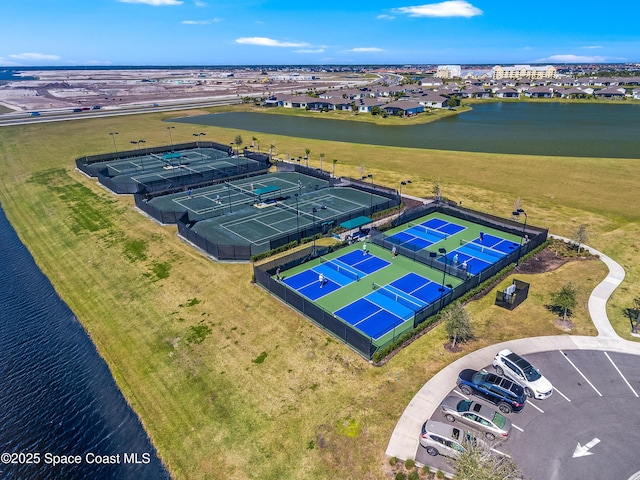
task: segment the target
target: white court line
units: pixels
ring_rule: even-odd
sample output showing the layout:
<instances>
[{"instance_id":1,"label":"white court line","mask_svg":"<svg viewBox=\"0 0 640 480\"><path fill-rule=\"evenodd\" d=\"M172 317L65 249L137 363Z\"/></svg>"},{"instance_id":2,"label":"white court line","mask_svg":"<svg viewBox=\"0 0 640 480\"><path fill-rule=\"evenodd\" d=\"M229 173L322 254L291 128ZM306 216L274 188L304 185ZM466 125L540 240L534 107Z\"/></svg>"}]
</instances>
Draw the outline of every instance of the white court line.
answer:
<instances>
[{"instance_id":1,"label":"white court line","mask_svg":"<svg viewBox=\"0 0 640 480\"><path fill-rule=\"evenodd\" d=\"M562 350L558 350L563 356L574 368L583 378L594 390L598 395L602 397L602 395L596 388L587 378L577 367L568 357Z\"/></svg>"},{"instance_id":2,"label":"white court line","mask_svg":"<svg viewBox=\"0 0 640 480\"><path fill-rule=\"evenodd\" d=\"M516 425L512 423L512 427L520 431L520 432L524 432L524 430Z\"/></svg>"},{"instance_id":3,"label":"white court line","mask_svg":"<svg viewBox=\"0 0 640 480\"><path fill-rule=\"evenodd\" d=\"M603 352L606 357L607 357L618 373L637 398L638 394L629 383L618 368L613 361L609 356L607 352Z\"/></svg>"},{"instance_id":4,"label":"white court line","mask_svg":"<svg viewBox=\"0 0 640 480\"><path fill-rule=\"evenodd\" d=\"M553 387L555 391L556 392L562 396L566 401L571 402L571 400L567 397L560 391L555 386Z\"/></svg>"},{"instance_id":5,"label":"white court line","mask_svg":"<svg viewBox=\"0 0 640 480\"><path fill-rule=\"evenodd\" d=\"M526 400L526 403L530 405L534 408L538 410L540 413L544 413L544 411L533 403L528 400Z\"/></svg>"}]
</instances>

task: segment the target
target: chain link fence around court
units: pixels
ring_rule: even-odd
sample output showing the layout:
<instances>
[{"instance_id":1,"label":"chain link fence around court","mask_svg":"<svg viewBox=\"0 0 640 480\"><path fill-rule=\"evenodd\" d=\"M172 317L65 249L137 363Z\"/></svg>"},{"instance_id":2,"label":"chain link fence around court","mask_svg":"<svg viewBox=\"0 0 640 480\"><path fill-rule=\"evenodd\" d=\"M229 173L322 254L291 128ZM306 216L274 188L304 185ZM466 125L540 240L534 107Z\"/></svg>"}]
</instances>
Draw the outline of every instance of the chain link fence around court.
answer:
<instances>
[{"instance_id":1,"label":"chain link fence around court","mask_svg":"<svg viewBox=\"0 0 640 480\"><path fill-rule=\"evenodd\" d=\"M163 192L174 189L203 186L215 181L224 179L228 180L239 175L266 173L270 166L269 155L251 152L245 149L244 156L238 158L237 164L224 167L214 167L200 172L192 171L187 173L181 169L179 173L166 178L160 178L143 182L133 180L128 182L116 181L108 171L107 167L97 170L95 165L99 163L165 154L180 150L201 150L207 148L217 150L230 157L232 153L230 146L214 142L208 142L202 141L147 148L83 157L76 159L76 166L79 170L92 177L97 177L100 184L118 194L129 194ZM244 162L239 161L244 158Z\"/></svg>"},{"instance_id":2,"label":"chain link fence around court","mask_svg":"<svg viewBox=\"0 0 640 480\"><path fill-rule=\"evenodd\" d=\"M383 344L374 344L371 338L317 305L302 295L273 278L277 267L284 271L314 258L309 248L300 252L258 265L254 265L254 274L256 282L309 318L315 323L333 334L367 359L372 360L374 353L392 343L408 329L403 327L400 333ZM450 275L463 279L462 283L443 292L440 298L414 314L412 321L414 329L448 305L516 261L519 257L536 248L546 241L549 230L528 226L524 231L531 239L521 247L522 250L512 252L481 272L481 275L471 275L422 252L399 248L398 253ZM430 204L416 207L405 212L400 220L396 219L393 226L397 226L435 212L444 214L517 235L523 235L523 228L519 223L486 214L444 204ZM390 250L396 244L389 242L382 232L372 231L371 242ZM325 253L317 252L317 256Z\"/></svg>"},{"instance_id":3,"label":"chain link fence around court","mask_svg":"<svg viewBox=\"0 0 640 480\"><path fill-rule=\"evenodd\" d=\"M254 266L255 282L297 310L322 328L331 333L365 358L371 359L377 348L373 343L371 338L365 335L351 325L335 316L332 312L325 310L296 291L289 288L283 283L273 278L279 266L282 272L329 252L329 248L318 248L308 247L284 257Z\"/></svg>"}]
</instances>

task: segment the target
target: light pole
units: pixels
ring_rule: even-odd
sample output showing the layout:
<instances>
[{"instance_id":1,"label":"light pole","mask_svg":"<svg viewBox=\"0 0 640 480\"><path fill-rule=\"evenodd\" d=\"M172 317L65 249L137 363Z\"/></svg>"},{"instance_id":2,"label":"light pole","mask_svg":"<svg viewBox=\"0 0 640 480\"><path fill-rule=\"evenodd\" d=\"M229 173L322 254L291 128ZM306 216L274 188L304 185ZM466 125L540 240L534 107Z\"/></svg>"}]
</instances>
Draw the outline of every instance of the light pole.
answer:
<instances>
[{"instance_id":1,"label":"light pole","mask_svg":"<svg viewBox=\"0 0 640 480\"><path fill-rule=\"evenodd\" d=\"M402 208L402 187L412 183L412 181L410 180L400 181L400 200L398 210L399 208L399 214Z\"/></svg>"},{"instance_id":2,"label":"light pole","mask_svg":"<svg viewBox=\"0 0 640 480\"><path fill-rule=\"evenodd\" d=\"M118 135L118 132L110 132L109 134L112 138L114 146L114 149L117 157L118 154L118 151L115 139L115 135Z\"/></svg>"},{"instance_id":3,"label":"light pole","mask_svg":"<svg viewBox=\"0 0 640 480\"><path fill-rule=\"evenodd\" d=\"M168 126L166 127L169 133L170 139L171 150L173 151L172 131L172 129L176 128L173 126L172 126Z\"/></svg>"},{"instance_id":4,"label":"light pole","mask_svg":"<svg viewBox=\"0 0 640 480\"><path fill-rule=\"evenodd\" d=\"M230 185L231 184L227 183L228 193L229 211L231 214L232 212L232 207L230 195Z\"/></svg>"},{"instance_id":5,"label":"light pole","mask_svg":"<svg viewBox=\"0 0 640 480\"><path fill-rule=\"evenodd\" d=\"M137 141L131 141L130 143L134 145L136 145L136 149L140 143L145 143L145 140L141 139ZM141 167L143 171L144 169L144 160L141 160ZM146 154L146 146L145 148L145 156Z\"/></svg>"},{"instance_id":6,"label":"light pole","mask_svg":"<svg viewBox=\"0 0 640 480\"><path fill-rule=\"evenodd\" d=\"M296 202L296 218L297 238L297 243L300 244L301 240L300 236L299 221L299 217L298 200L299 194L295 194Z\"/></svg>"},{"instance_id":7,"label":"light pole","mask_svg":"<svg viewBox=\"0 0 640 480\"><path fill-rule=\"evenodd\" d=\"M445 284L446 277L447 259L446 254L447 256L447 250L444 248L439 248L438 251L444 258L444 264L443 275L442 284L439 290L441 293L441 309L443 308L443 304L444 292L446 291Z\"/></svg>"},{"instance_id":8,"label":"light pole","mask_svg":"<svg viewBox=\"0 0 640 480\"><path fill-rule=\"evenodd\" d=\"M315 257L316 246L315 223L315 215L317 212L317 208L313 206L312 211L312 217L313 215L312 224L313 248L312 253Z\"/></svg>"},{"instance_id":9,"label":"light pole","mask_svg":"<svg viewBox=\"0 0 640 480\"><path fill-rule=\"evenodd\" d=\"M193 133L192 135L196 137L196 144L198 150L199 148L199 140L200 136L203 136L207 134L202 132L200 133Z\"/></svg>"},{"instance_id":10,"label":"light pole","mask_svg":"<svg viewBox=\"0 0 640 480\"><path fill-rule=\"evenodd\" d=\"M361 177L362 180L366 180L367 178L371 179L370 204L370 215L372 220L371 225L371 229L373 226L373 177L372 173Z\"/></svg>"},{"instance_id":11,"label":"light pole","mask_svg":"<svg viewBox=\"0 0 640 480\"><path fill-rule=\"evenodd\" d=\"M515 217L519 217L522 213L525 217L525 220L523 226L522 234L520 239L520 243L518 251L518 254L515 266L517 267L519 265L519 261L521 257L522 247L522 242L524 238L528 218L526 213L523 208L518 208L518 209L512 212L512 213Z\"/></svg>"}]
</instances>

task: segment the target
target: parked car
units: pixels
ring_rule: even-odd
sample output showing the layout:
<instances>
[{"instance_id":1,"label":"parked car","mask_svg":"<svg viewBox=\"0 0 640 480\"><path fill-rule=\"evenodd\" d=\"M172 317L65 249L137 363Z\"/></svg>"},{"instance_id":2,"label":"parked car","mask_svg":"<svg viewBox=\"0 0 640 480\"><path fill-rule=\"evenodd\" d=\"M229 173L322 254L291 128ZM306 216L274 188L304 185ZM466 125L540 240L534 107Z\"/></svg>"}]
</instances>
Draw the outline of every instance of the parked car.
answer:
<instances>
[{"instance_id":1,"label":"parked car","mask_svg":"<svg viewBox=\"0 0 640 480\"><path fill-rule=\"evenodd\" d=\"M539 370L522 357L505 348L499 352L495 357L492 364L495 369L497 374L511 379L523 387L526 395L538 399L545 399L552 395L553 391L553 386L539 371Z\"/></svg>"},{"instance_id":2,"label":"parked car","mask_svg":"<svg viewBox=\"0 0 640 480\"><path fill-rule=\"evenodd\" d=\"M486 371L479 371L466 369L459 373L457 383L461 391L466 395L475 395L497 405L501 412L507 414L513 412L520 412L524 407L526 398L523 387L509 379Z\"/></svg>"},{"instance_id":3,"label":"parked car","mask_svg":"<svg viewBox=\"0 0 640 480\"><path fill-rule=\"evenodd\" d=\"M469 432L452 425L431 420L427 420L423 425L420 440L420 445L425 448L428 454L432 456L441 455L456 458L465 451L464 444L470 442L475 444L478 440Z\"/></svg>"},{"instance_id":4,"label":"parked car","mask_svg":"<svg viewBox=\"0 0 640 480\"><path fill-rule=\"evenodd\" d=\"M462 399L460 397L451 395L445 398L440 407L445 416L448 421L453 422L458 421L484 434L487 439L491 441L497 440L506 440L510 434L511 428L511 421L503 415L489 407L472 400Z\"/></svg>"}]
</instances>

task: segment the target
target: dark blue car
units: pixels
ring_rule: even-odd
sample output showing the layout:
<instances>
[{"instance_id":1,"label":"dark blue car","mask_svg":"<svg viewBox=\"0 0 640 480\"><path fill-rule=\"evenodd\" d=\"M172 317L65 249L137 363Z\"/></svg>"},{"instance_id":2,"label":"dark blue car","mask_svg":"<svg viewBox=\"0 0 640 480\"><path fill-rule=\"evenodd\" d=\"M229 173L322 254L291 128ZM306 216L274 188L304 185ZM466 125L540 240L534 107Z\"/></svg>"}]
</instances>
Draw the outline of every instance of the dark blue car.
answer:
<instances>
[{"instance_id":1,"label":"dark blue car","mask_svg":"<svg viewBox=\"0 0 640 480\"><path fill-rule=\"evenodd\" d=\"M457 384L463 394L468 395L475 395L488 401L497 406L502 413L520 412L524 407L525 401L525 393L523 387L508 379L489 372L466 369L459 373Z\"/></svg>"}]
</instances>

